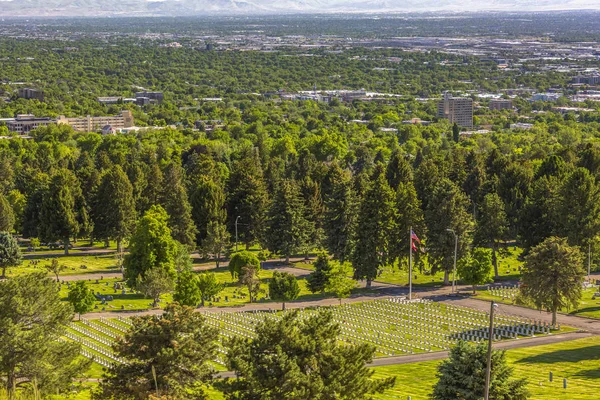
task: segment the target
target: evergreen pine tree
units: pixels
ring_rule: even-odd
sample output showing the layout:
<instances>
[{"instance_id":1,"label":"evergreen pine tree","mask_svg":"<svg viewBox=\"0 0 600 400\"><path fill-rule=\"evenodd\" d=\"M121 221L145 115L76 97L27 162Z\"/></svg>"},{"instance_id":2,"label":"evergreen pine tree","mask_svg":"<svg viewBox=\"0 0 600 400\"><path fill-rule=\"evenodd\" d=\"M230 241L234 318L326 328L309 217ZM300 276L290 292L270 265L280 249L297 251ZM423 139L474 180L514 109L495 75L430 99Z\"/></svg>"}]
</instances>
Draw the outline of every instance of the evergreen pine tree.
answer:
<instances>
[{"instance_id":1,"label":"evergreen pine tree","mask_svg":"<svg viewBox=\"0 0 600 400\"><path fill-rule=\"evenodd\" d=\"M269 227L267 233L267 246L271 251L285 256L287 264L290 256L307 247L310 231L310 224L306 217L305 205L297 183L292 180L284 180L280 182L279 188L274 198L269 214Z\"/></svg>"},{"instance_id":2,"label":"evergreen pine tree","mask_svg":"<svg viewBox=\"0 0 600 400\"><path fill-rule=\"evenodd\" d=\"M331 268L331 266L328 254L325 252L320 252L314 264L315 270L311 272L307 280L307 285L309 289L313 294L318 292L322 293L324 292L329 280L329 275Z\"/></svg>"},{"instance_id":3,"label":"evergreen pine tree","mask_svg":"<svg viewBox=\"0 0 600 400\"><path fill-rule=\"evenodd\" d=\"M324 244L326 249L338 260L343 261L349 257L352 252L353 235L355 231L358 208L358 200L354 191L352 181L348 173L344 172L338 165L334 165L330 170L327 176L327 180L330 193L325 198L325 209L323 221L323 226L325 235Z\"/></svg>"},{"instance_id":4,"label":"evergreen pine tree","mask_svg":"<svg viewBox=\"0 0 600 400\"><path fill-rule=\"evenodd\" d=\"M392 249L391 236L395 229L395 200L394 192L389 186L385 177L383 165L377 164L371 178L371 184L365 195L360 208L357 227L356 242L352 259L352 265L355 271L354 275L355 279L366 279L367 287L371 287L371 281L377 277L379 269L384 265L389 263Z\"/></svg>"},{"instance_id":5,"label":"evergreen pine tree","mask_svg":"<svg viewBox=\"0 0 600 400\"><path fill-rule=\"evenodd\" d=\"M268 208L268 195L259 158L255 151L249 150L241 159L234 163L228 183L227 214L229 218L229 230L233 235L235 231L235 220L240 216L240 223L238 226L238 238L248 246L264 238L265 226Z\"/></svg>"},{"instance_id":6,"label":"evergreen pine tree","mask_svg":"<svg viewBox=\"0 0 600 400\"><path fill-rule=\"evenodd\" d=\"M135 225L136 213L133 195L133 189L126 174L123 171L120 166L115 165L103 176L93 201L92 215L92 219L94 223L94 236L99 239L115 239L117 242L117 252L122 253L122 243L132 232Z\"/></svg>"},{"instance_id":7,"label":"evergreen pine tree","mask_svg":"<svg viewBox=\"0 0 600 400\"><path fill-rule=\"evenodd\" d=\"M472 224L471 214L467 212L469 201L465 194L452 182L444 178L435 188L428 203L428 207L424 216L428 232L428 240L427 244L430 262L433 272L441 270L445 271L444 280L445 285L449 283L449 275L453 268L455 248L455 236L447 230L451 228L458 238L458 260L468 251L469 243L467 232Z\"/></svg>"},{"instance_id":8,"label":"evergreen pine tree","mask_svg":"<svg viewBox=\"0 0 600 400\"><path fill-rule=\"evenodd\" d=\"M64 250L65 254L69 254L70 239L78 234L80 228L78 220L78 215L76 207L76 197L77 193L73 193L76 179L70 171L66 170L59 170L52 178L49 186L47 190L44 194L40 209L40 236L45 241L51 241L61 240L64 245Z\"/></svg>"},{"instance_id":9,"label":"evergreen pine tree","mask_svg":"<svg viewBox=\"0 0 600 400\"><path fill-rule=\"evenodd\" d=\"M197 229L192 218L192 208L188 199L188 195L184 185L183 169L177 164L173 162L167 166L164 176L165 182L169 182L163 189L161 196L161 203L169 215L169 226L173 238L183 244L191 248L195 247Z\"/></svg>"}]
</instances>

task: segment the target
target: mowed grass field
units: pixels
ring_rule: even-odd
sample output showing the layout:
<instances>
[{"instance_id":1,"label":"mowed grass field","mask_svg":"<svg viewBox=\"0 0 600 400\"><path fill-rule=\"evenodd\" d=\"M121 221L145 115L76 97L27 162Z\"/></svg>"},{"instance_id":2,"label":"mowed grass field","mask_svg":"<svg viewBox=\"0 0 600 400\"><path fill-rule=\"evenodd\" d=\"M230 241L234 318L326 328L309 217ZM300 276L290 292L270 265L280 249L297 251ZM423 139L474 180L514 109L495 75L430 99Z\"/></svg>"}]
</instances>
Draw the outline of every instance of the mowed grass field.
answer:
<instances>
[{"instance_id":1,"label":"mowed grass field","mask_svg":"<svg viewBox=\"0 0 600 400\"><path fill-rule=\"evenodd\" d=\"M538 346L507 351L507 359L514 368L514 376L527 378L532 400L591 400L600 398L600 337L594 337L550 345ZM383 400L406 399L408 395L414 400L426 400L432 391L432 387L437 382L436 369L440 361L427 362L374 368L376 377L396 376L396 386L390 391L374 398ZM563 389L563 378L567 378L567 389ZM553 372L553 382L549 382L549 372Z\"/></svg>"},{"instance_id":2,"label":"mowed grass field","mask_svg":"<svg viewBox=\"0 0 600 400\"><path fill-rule=\"evenodd\" d=\"M600 291L598 288L591 287L587 289L583 290L582 297L578 308L569 310L565 309L561 310L562 313L591 318L600 318L600 297L593 299L592 298L596 292ZM477 298L484 300L493 300L500 303L511 304L515 304L509 299L502 299L501 297L493 296L486 290L481 290L477 292ZM529 305L530 308L536 308L532 305Z\"/></svg>"},{"instance_id":3,"label":"mowed grass field","mask_svg":"<svg viewBox=\"0 0 600 400\"><path fill-rule=\"evenodd\" d=\"M96 302L97 308L92 312L111 311L136 311L150 309L152 301L141 294L133 292L128 288L123 296L122 290L114 290L114 283L124 283L121 278L106 278L101 280L89 279L86 284L94 293L98 293L103 296L113 296L113 300L103 305L100 300ZM215 273L218 281L224 285L222 292L218 295L217 301L205 301L205 307L228 307L241 306L250 302L247 289L233 280L227 267L221 267L204 272L198 272L198 274L209 272ZM298 277L298 281L301 291L297 301L306 301L332 297L332 294L312 294L307 287L307 275ZM273 270L260 270L259 275L261 282L261 290L255 302L267 302L268 292L268 283L273 275ZM162 308L168 303L172 301L172 294L166 294L161 297L160 307ZM61 298L66 302L69 289L68 285L62 284L60 292ZM353 291L358 294L369 290L357 288ZM281 304L273 302L273 309L279 308Z\"/></svg>"}]
</instances>

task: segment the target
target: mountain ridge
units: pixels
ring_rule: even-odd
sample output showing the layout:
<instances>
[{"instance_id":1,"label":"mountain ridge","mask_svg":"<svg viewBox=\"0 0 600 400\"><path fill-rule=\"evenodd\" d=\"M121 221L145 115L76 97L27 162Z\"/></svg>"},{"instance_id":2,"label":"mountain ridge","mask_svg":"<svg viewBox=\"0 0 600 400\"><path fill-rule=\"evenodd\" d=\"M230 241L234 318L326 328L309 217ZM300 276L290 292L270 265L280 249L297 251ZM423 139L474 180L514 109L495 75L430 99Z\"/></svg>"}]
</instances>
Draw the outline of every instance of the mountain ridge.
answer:
<instances>
[{"instance_id":1,"label":"mountain ridge","mask_svg":"<svg viewBox=\"0 0 600 400\"><path fill-rule=\"evenodd\" d=\"M600 0L491 0L484 2L477 0L346 0L177 0L0 0L0 15L8 17L13 16L127 16L132 14L138 16L195 16L221 14L219 15L318 13L336 13L351 12L371 13L392 12L396 13L409 12L422 12L517 11L550 11L587 9L592 10L600 10Z\"/></svg>"}]
</instances>

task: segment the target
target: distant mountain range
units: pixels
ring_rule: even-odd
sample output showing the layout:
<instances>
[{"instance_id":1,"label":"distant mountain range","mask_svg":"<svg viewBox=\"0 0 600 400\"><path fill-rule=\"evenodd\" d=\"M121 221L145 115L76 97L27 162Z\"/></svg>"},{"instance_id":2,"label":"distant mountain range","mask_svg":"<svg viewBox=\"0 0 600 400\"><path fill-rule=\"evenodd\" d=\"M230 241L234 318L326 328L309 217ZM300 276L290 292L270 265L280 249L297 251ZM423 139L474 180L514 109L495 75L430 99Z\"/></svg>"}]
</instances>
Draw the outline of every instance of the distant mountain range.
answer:
<instances>
[{"instance_id":1,"label":"distant mountain range","mask_svg":"<svg viewBox=\"0 0 600 400\"><path fill-rule=\"evenodd\" d=\"M363 13L444 11L451 12L480 11L540 11L586 9L600 10L600 0L428 0L0 0L0 16L155 16L206 15L219 14L224 15L298 13L330 13L359 12Z\"/></svg>"}]
</instances>

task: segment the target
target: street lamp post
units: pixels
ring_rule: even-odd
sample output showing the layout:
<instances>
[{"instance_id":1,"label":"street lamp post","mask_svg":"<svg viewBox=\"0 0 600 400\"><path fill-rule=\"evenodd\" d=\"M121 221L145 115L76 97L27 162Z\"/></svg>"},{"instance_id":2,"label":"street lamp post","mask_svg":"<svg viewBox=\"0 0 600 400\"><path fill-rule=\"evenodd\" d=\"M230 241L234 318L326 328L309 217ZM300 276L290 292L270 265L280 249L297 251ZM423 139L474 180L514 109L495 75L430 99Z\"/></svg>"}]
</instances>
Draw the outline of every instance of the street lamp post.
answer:
<instances>
[{"instance_id":1,"label":"street lamp post","mask_svg":"<svg viewBox=\"0 0 600 400\"><path fill-rule=\"evenodd\" d=\"M486 361L486 372L485 381L484 396L484 400L489 400L491 369L492 345L493 341L494 329L494 310L497 305L494 301L491 302L490 311L489 331L488 336L488 347Z\"/></svg>"},{"instance_id":2,"label":"street lamp post","mask_svg":"<svg viewBox=\"0 0 600 400\"><path fill-rule=\"evenodd\" d=\"M237 216L235 220L235 249L237 253L238 251L238 220L239 220L241 216Z\"/></svg>"},{"instance_id":3,"label":"street lamp post","mask_svg":"<svg viewBox=\"0 0 600 400\"><path fill-rule=\"evenodd\" d=\"M455 293L456 279L456 273L457 255L458 241L458 237L456 233L453 229L448 228L446 230L454 235L455 241L454 257L453 274L452 289L452 293Z\"/></svg>"}]
</instances>

